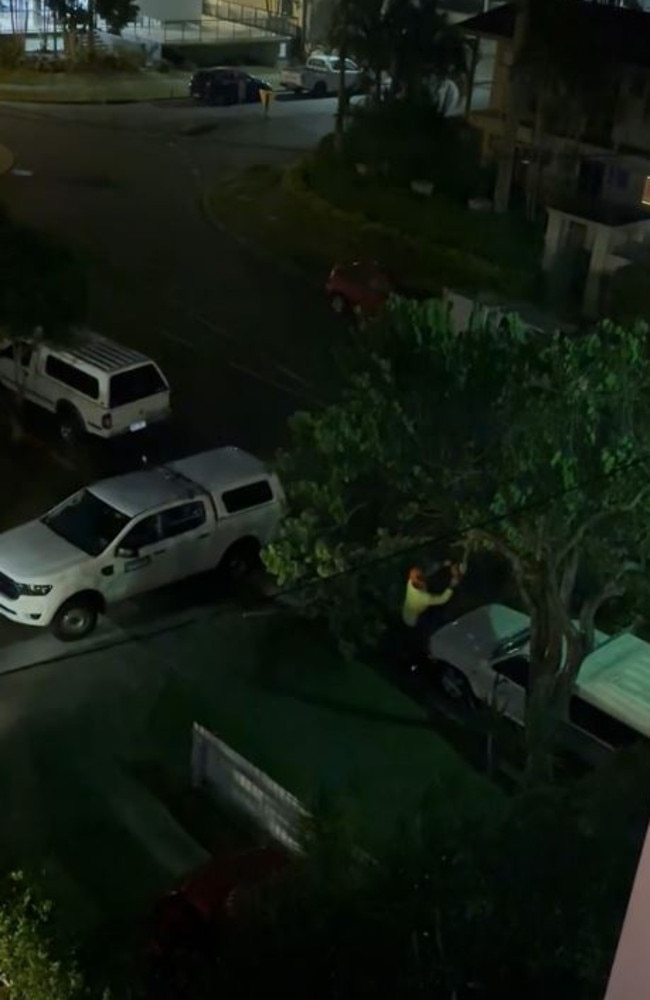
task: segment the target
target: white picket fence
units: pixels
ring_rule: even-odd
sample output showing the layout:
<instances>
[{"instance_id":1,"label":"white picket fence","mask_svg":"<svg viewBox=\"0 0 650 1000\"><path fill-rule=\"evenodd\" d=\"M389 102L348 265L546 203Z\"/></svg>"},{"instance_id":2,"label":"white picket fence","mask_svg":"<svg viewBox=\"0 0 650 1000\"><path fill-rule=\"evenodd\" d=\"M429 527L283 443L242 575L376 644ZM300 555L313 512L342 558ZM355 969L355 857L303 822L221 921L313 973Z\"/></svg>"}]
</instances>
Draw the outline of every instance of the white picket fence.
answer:
<instances>
[{"instance_id":1,"label":"white picket fence","mask_svg":"<svg viewBox=\"0 0 650 1000\"><path fill-rule=\"evenodd\" d=\"M192 734L192 755L191 766L193 787L206 789L226 804L242 812L280 844L296 854L301 853L305 826L311 816L297 798L200 724L194 722Z\"/></svg>"}]
</instances>

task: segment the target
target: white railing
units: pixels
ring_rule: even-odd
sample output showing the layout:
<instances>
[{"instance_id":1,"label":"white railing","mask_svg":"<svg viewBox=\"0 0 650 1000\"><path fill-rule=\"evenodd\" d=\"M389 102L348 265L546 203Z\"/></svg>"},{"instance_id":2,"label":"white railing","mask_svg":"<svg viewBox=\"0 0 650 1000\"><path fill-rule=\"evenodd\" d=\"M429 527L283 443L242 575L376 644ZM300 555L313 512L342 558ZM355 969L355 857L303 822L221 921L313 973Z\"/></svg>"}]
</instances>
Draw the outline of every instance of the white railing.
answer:
<instances>
[{"instance_id":1,"label":"white railing","mask_svg":"<svg viewBox=\"0 0 650 1000\"><path fill-rule=\"evenodd\" d=\"M243 813L281 845L297 854L301 853L305 828L310 819L310 815L297 798L211 732L195 722L192 733L192 783L194 787L207 789L221 801Z\"/></svg>"}]
</instances>

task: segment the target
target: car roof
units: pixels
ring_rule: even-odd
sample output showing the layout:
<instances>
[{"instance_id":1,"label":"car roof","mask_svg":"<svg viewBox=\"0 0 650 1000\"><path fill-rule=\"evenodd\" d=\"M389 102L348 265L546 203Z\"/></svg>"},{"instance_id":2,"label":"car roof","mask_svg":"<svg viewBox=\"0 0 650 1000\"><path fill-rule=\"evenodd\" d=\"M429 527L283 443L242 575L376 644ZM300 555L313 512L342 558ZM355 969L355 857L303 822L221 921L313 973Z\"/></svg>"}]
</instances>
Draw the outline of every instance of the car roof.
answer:
<instances>
[{"instance_id":1,"label":"car roof","mask_svg":"<svg viewBox=\"0 0 650 1000\"><path fill-rule=\"evenodd\" d=\"M131 518L164 504L194 496L200 491L196 489L190 490L188 485L179 478L165 473L164 468L144 469L103 480L89 487L89 491L108 504Z\"/></svg>"},{"instance_id":2,"label":"car roof","mask_svg":"<svg viewBox=\"0 0 650 1000\"><path fill-rule=\"evenodd\" d=\"M587 656L580 669L576 688L590 703L650 737L650 644L630 633L623 633L608 639Z\"/></svg>"},{"instance_id":3,"label":"car roof","mask_svg":"<svg viewBox=\"0 0 650 1000\"><path fill-rule=\"evenodd\" d=\"M151 363L151 359L138 351L124 346L91 331L78 331L70 344L44 344L49 352L72 364L82 367L86 370L97 371L112 374L146 363Z\"/></svg>"},{"instance_id":4,"label":"car roof","mask_svg":"<svg viewBox=\"0 0 650 1000\"><path fill-rule=\"evenodd\" d=\"M251 481L268 475L264 463L249 453L236 447L223 447L207 451L170 463L165 467L176 472L197 484L204 490L216 494L224 490L249 483Z\"/></svg>"},{"instance_id":5,"label":"car roof","mask_svg":"<svg viewBox=\"0 0 650 1000\"><path fill-rule=\"evenodd\" d=\"M204 495L206 493L217 494L227 489L244 485L267 474L262 462L246 452L234 447L223 447L203 452L165 465L137 471L103 480L89 487L90 492L130 518L165 504Z\"/></svg>"},{"instance_id":6,"label":"car roof","mask_svg":"<svg viewBox=\"0 0 650 1000\"><path fill-rule=\"evenodd\" d=\"M467 613L435 632L429 640L429 650L432 657L457 665L461 664L464 669L471 669L495 656L501 647L504 655L513 649L506 649L509 642L518 643L520 648L526 647L530 624L530 617L505 605L495 603L482 606Z\"/></svg>"}]
</instances>

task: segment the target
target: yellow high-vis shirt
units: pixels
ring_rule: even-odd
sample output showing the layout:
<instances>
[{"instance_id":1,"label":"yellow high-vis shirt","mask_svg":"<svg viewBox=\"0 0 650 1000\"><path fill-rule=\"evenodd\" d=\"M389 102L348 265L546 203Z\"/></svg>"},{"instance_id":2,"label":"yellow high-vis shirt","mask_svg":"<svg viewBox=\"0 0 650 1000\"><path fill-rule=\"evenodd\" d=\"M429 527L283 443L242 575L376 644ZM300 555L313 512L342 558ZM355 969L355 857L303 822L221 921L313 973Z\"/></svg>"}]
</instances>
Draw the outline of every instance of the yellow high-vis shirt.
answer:
<instances>
[{"instance_id":1,"label":"yellow high-vis shirt","mask_svg":"<svg viewBox=\"0 0 650 1000\"><path fill-rule=\"evenodd\" d=\"M408 580L402 612L402 619L405 625L414 627L422 613L429 608L446 604L453 595L453 588L448 588L439 594L432 594L416 587Z\"/></svg>"}]
</instances>

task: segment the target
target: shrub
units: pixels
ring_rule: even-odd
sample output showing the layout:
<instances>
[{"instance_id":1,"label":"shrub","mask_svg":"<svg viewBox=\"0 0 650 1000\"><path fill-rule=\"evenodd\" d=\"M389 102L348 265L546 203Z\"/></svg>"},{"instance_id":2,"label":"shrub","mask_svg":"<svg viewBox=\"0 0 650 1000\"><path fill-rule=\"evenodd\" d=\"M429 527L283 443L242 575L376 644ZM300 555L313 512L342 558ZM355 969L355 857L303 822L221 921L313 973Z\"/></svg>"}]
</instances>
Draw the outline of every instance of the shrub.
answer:
<instances>
[{"instance_id":1,"label":"shrub","mask_svg":"<svg viewBox=\"0 0 650 1000\"><path fill-rule=\"evenodd\" d=\"M413 105L403 101L387 101L354 111L344 139L343 155L348 164L365 163L403 184L415 179L432 180L437 189L452 197L464 200L473 195L483 194L479 134L462 119L444 117L431 105Z\"/></svg>"},{"instance_id":2,"label":"shrub","mask_svg":"<svg viewBox=\"0 0 650 1000\"><path fill-rule=\"evenodd\" d=\"M0 35L0 69L11 69L15 68L20 64L25 52L25 40L24 36L17 34Z\"/></svg>"},{"instance_id":3,"label":"shrub","mask_svg":"<svg viewBox=\"0 0 650 1000\"><path fill-rule=\"evenodd\" d=\"M57 960L51 934L51 905L26 885L22 873L14 873L9 879L0 903L0 982L6 985L12 1000L78 1000L84 993L83 980L73 962Z\"/></svg>"}]
</instances>

